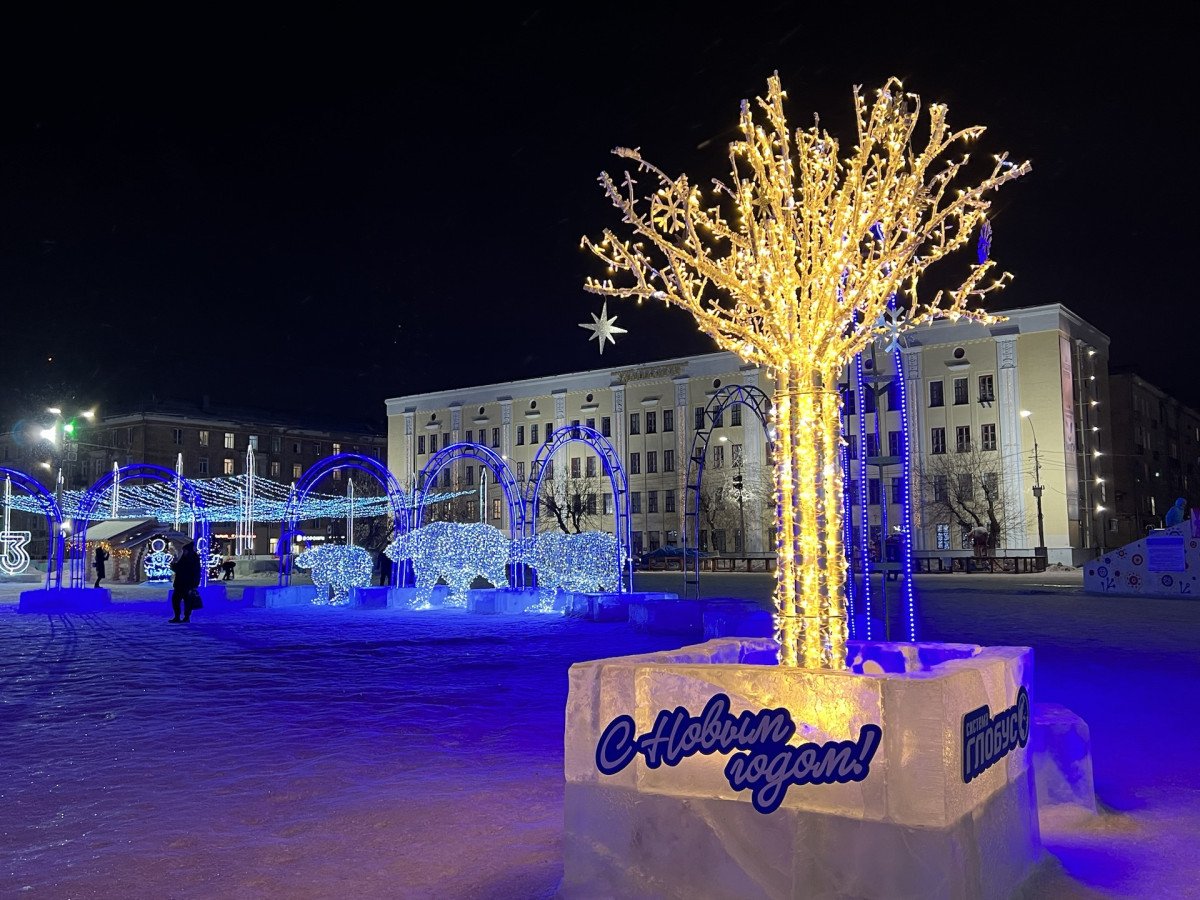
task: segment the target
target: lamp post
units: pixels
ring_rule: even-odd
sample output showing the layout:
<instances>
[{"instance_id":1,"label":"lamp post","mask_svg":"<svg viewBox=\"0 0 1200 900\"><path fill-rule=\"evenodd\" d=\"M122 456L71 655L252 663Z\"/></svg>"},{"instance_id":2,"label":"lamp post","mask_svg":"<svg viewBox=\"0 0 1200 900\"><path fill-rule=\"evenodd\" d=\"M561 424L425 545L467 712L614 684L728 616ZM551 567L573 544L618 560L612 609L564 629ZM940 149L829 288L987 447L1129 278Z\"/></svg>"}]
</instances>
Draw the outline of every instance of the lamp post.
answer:
<instances>
[{"instance_id":1,"label":"lamp post","mask_svg":"<svg viewBox=\"0 0 1200 900\"><path fill-rule=\"evenodd\" d=\"M48 441L56 448L59 467L58 482L62 483L62 462L76 462L78 450L78 438L75 434L75 422L65 417L60 407L47 407L47 412L54 416L54 423L40 432L40 437ZM76 416L94 420L95 409L78 412ZM72 480L74 467L67 465L68 479ZM60 435L62 445L60 451ZM61 506L61 493L59 500Z\"/></svg>"},{"instance_id":2,"label":"lamp post","mask_svg":"<svg viewBox=\"0 0 1200 900\"><path fill-rule=\"evenodd\" d=\"M1040 464L1036 434L1032 418L1032 412L1028 410L1021 410L1020 415L1029 422L1034 441L1035 482L1033 489L1037 507L1038 535L1038 545L1035 549L1035 556L1045 558L1047 554L1044 537L1044 527L1042 501L1043 487L1040 482Z\"/></svg>"}]
</instances>

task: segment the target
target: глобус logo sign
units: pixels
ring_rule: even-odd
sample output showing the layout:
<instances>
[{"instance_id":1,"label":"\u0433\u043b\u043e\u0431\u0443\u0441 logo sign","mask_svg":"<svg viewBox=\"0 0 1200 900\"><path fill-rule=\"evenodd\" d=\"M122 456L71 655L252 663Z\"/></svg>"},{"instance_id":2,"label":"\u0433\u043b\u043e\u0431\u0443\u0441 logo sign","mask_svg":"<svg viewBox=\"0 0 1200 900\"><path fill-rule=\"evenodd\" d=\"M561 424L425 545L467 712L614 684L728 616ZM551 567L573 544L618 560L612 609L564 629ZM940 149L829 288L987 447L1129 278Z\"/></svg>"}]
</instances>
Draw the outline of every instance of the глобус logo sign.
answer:
<instances>
[{"instance_id":1,"label":"\u0433\u043b\u043e\u0431\u0443\u0441 logo sign","mask_svg":"<svg viewBox=\"0 0 1200 900\"><path fill-rule=\"evenodd\" d=\"M993 718L987 705L967 713L963 719L963 781L968 783L1000 760L1016 747L1024 748L1028 742L1030 729L1030 710L1028 694L1025 686L1020 686L1016 703L998 714Z\"/></svg>"},{"instance_id":2,"label":"\u0433\u043b\u043e\u0431\u0443\u0441 logo sign","mask_svg":"<svg viewBox=\"0 0 1200 900\"><path fill-rule=\"evenodd\" d=\"M596 747L596 765L603 774L613 775L625 768L640 752L651 770L663 764L674 766L691 755L739 750L729 758L723 774L734 790L750 790L754 808L764 814L773 812L782 802L789 785L860 782L867 777L871 760L880 745L882 729L873 723L862 726L857 740L787 745L797 729L787 709L780 708L730 715L728 695L721 693L712 697L698 716L691 716L685 707L659 711L653 729L637 737L633 718L627 715L617 716L603 731Z\"/></svg>"}]
</instances>

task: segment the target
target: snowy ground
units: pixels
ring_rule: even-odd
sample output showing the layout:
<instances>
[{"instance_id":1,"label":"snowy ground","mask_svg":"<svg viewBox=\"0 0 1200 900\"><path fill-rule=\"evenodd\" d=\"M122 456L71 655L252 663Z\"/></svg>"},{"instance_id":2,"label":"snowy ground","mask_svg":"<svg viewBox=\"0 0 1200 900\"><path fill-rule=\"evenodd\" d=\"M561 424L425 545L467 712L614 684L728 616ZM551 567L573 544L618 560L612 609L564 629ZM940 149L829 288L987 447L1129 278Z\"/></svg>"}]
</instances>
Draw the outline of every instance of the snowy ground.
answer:
<instances>
[{"instance_id":1,"label":"snowy ground","mask_svg":"<svg viewBox=\"0 0 1200 900\"><path fill-rule=\"evenodd\" d=\"M16 614L17 584L0 588L0 896L172 898L535 898L551 896L561 875L562 738L567 668L572 661L678 646L679 638L637 635L625 627L548 616L484 617L457 611L405 613L384 610L205 608L191 626L169 625L161 590L118 587L119 607L112 612L68 617ZM1083 596L1078 573L1040 576L925 576L920 579L922 638L1033 645L1036 652L1035 700L1060 702L1082 715L1091 726L1097 791L1108 810L1089 828L1044 837L1051 852L1028 897L1200 897L1200 725L1188 712L1200 690L1200 602ZM710 595L768 597L770 577L715 574L704 582ZM678 574L640 574L642 589L677 589Z\"/></svg>"}]
</instances>

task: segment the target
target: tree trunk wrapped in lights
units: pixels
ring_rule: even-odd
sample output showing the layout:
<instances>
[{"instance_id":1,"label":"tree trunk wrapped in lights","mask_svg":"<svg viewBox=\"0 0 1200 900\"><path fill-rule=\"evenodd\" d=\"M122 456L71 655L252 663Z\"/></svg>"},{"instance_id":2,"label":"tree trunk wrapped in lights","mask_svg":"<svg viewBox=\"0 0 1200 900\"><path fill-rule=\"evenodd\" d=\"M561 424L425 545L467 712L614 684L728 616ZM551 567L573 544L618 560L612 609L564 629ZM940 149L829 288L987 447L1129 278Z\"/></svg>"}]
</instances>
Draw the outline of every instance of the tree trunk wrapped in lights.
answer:
<instances>
[{"instance_id":1,"label":"tree trunk wrapped in lights","mask_svg":"<svg viewBox=\"0 0 1200 900\"><path fill-rule=\"evenodd\" d=\"M930 107L925 147L913 146L921 102L892 78L869 106L855 89L858 135L851 154L841 159L837 141L817 125L790 135L783 109L784 94L776 74L757 103L765 122L757 125L749 102L743 101L740 120L741 139L730 144L731 182L714 181L716 194L708 204L684 174L674 178L643 159L638 150L619 148L614 152L637 166L618 183L606 172L598 180L634 234L623 240L607 229L599 242L583 240L618 279L588 279L585 289L603 296L653 298L687 309L718 346L770 370L775 381L774 410L778 553L777 618L781 664L838 669L844 665L847 632L845 596L846 560L842 542L841 411L836 385L846 363L873 341L943 317L997 321L966 306L1006 283L1007 273L988 279L995 263L987 256L989 192L1030 170L997 155L989 176L970 188L955 186L969 156L948 157L952 146L981 136L981 126L951 133L942 104ZM927 266L967 244L979 230L979 257L957 287L920 303L916 288ZM635 173L649 175L649 190L640 191Z\"/></svg>"}]
</instances>

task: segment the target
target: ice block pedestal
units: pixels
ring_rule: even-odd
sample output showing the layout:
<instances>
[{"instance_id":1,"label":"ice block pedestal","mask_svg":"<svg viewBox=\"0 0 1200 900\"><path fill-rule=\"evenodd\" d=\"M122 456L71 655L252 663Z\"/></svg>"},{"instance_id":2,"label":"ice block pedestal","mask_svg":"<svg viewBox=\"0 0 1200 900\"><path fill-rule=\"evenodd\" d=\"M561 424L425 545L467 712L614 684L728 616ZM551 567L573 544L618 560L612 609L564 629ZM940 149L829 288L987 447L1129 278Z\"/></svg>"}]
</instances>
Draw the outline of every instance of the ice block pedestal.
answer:
<instances>
[{"instance_id":1,"label":"ice block pedestal","mask_svg":"<svg viewBox=\"0 0 1200 900\"><path fill-rule=\"evenodd\" d=\"M773 639L719 638L674 651L572 665L566 718L564 872L560 898L888 898L1007 898L1019 887L1041 852L1029 738L1031 649L945 644L851 643L847 670L815 670L778 667Z\"/></svg>"}]
</instances>

